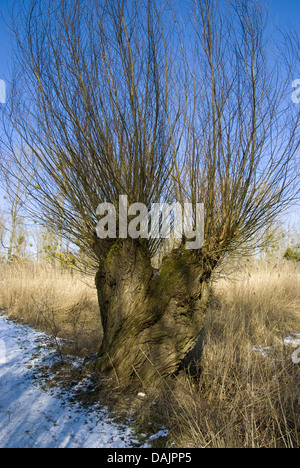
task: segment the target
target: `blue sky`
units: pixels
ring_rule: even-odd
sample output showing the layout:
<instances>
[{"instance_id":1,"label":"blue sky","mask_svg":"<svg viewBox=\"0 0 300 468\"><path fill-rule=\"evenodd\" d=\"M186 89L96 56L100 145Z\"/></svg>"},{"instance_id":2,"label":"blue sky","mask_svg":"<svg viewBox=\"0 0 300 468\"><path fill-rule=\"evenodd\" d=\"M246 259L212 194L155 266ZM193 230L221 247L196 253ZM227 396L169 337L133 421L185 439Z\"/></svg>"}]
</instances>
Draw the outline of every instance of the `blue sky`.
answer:
<instances>
[{"instance_id":1,"label":"blue sky","mask_svg":"<svg viewBox=\"0 0 300 468\"><path fill-rule=\"evenodd\" d=\"M11 60L11 50L9 30L4 21L8 21L8 16L6 11L9 4L11 4L11 0L10 1L6 0L0 0L0 79L7 79L9 75L9 67Z\"/></svg>"},{"instance_id":2,"label":"blue sky","mask_svg":"<svg viewBox=\"0 0 300 468\"><path fill-rule=\"evenodd\" d=\"M298 28L300 21L300 0L267 0L267 2L270 6L270 18L273 24L281 27L287 27L289 23ZM9 16L6 12L14 0L0 0L0 12L2 13L0 17L0 80L9 76L9 65L11 61L10 43L8 26L7 28L5 21L9 21ZM17 0L17 2L24 2L24 0Z\"/></svg>"},{"instance_id":3,"label":"blue sky","mask_svg":"<svg viewBox=\"0 0 300 468\"><path fill-rule=\"evenodd\" d=\"M269 0L265 3L269 4L270 19L272 24L282 28L286 27L290 24L297 28L300 26L300 0ZM9 33L9 29L5 22L9 21L8 10L12 4L12 0L0 0L0 79L9 79L9 72L12 60L11 45ZM16 0L27 4L28 0Z\"/></svg>"},{"instance_id":4,"label":"blue sky","mask_svg":"<svg viewBox=\"0 0 300 468\"><path fill-rule=\"evenodd\" d=\"M269 13L271 24L281 29L286 28L291 25L300 32L299 25L300 27L300 0L268 0L266 2L269 6ZM0 0L0 79L5 80L7 83L9 80L10 70L12 66L12 57L10 36L8 27L5 22L9 22L8 10L14 0ZM299 210L298 209L292 218L296 221L296 225L300 223L300 217ZM26 3L31 0L15 0L18 2ZM295 78L300 78L300 76Z\"/></svg>"},{"instance_id":5,"label":"blue sky","mask_svg":"<svg viewBox=\"0 0 300 468\"><path fill-rule=\"evenodd\" d=\"M298 27L300 20L300 0L273 0L270 4L270 17L272 20L277 22L280 27L284 26L289 22L294 25Z\"/></svg>"}]
</instances>

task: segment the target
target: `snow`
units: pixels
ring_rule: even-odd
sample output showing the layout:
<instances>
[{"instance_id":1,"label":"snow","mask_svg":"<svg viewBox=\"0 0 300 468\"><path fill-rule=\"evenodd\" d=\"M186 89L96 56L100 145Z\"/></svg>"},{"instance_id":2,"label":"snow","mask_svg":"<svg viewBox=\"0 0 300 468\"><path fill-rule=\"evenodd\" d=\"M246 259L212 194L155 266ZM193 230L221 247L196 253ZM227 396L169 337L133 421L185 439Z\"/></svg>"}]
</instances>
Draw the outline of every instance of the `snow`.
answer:
<instances>
[{"instance_id":1,"label":"snow","mask_svg":"<svg viewBox=\"0 0 300 468\"><path fill-rule=\"evenodd\" d=\"M264 357L268 357L268 355L267 351L272 348L271 347L263 348L260 346L257 347L253 347L252 350L253 351L261 353Z\"/></svg>"},{"instance_id":2,"label":"snow","mask_svg":"<svg viewBox=\"0 0 300 468\"><path fill-rule=\"evenodd\" d=\"M300 334L298 334L294 333L292 336L290 335L283 339L281 343L282 345L291 347L293 348L300 348ZM277 347L274 344L273 346L264 348L261 346L252 347L252 351L258 352L262 354L265 358L268 358L268 351ZM293 352L292 359L294 360L293 356L297 356L297 352L299 355L299 349L294 353Z\"/></svg>"},{"instance_id":3,"label":"snow","mask_svg":"<svg viewBox=\"0 0 300 468\"><path fill-rule=\"evenodd\" d=\"M29 327L11 322L4 316L0 314L0 448L127 448L140 446L129 426L117 424L111 420L108 411L104 408L97 404L87 409L78 402L70 403L67 392L63 396L59 389L45 390L36 376L35 370L45 359L52 360L54 351L49 344L49 338L42 333L36 332Z\"/></svg>"},{"instance_id":4,"label":"snow","mask_svg":"<svg viewBox=\"0 0 300 468\"><path fill-rule=\"evenodd\" d=\"M161 430L156 434L152 435L149 440L152 441L156 439L161 438L167 437L169 433L168 429L165 429L165 428Z\"/></svg>"}]
</instances>

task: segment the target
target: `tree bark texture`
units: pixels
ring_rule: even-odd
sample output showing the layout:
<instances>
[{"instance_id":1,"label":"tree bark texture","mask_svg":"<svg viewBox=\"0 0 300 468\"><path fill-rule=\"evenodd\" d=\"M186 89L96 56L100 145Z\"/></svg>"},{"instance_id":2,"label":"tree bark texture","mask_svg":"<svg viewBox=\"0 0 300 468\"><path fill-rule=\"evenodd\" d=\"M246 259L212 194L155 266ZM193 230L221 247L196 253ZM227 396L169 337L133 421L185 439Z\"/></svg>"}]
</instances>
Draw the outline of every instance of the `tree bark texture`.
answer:
<instances>
[{"instance_id":1,"label":"tree bark texture","mask_svg":"<svg viewBox=\"0 0 300 468\"><path fill-rule=\"evenodd\" d=\"M179 249L174 251L164 259L160 273L153 269L147 249L141 242L130 240L122 241L118 240L111 248L105 261L100 267L96 279L104 336L100 351L99 369L107 375L116 376L120 382L128 382L136 375L144 384L151 384L175 373L179 368L183 360L195 344L203 328L206 306L209 294L208 280L210 275L201 267L194 251Z\"/></svg>"}]
</instances>

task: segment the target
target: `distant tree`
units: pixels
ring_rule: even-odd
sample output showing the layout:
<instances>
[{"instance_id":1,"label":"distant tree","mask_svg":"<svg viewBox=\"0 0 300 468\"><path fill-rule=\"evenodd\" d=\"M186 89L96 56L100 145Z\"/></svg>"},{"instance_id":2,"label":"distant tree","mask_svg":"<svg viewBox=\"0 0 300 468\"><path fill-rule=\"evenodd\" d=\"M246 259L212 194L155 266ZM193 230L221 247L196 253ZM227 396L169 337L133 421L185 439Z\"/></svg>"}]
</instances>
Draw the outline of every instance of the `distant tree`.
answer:
<instances>
[{"instance_id":1,"label":"distant tree","mask_svg":"<svg viewBox=\"0 0 300 468\"><path fill-rule=\"evenodd\" d=\"M290 261L296 262L300 262L300 245L299 247L289 248L288 247L283 257L287 260Z\"/></svg>"},{"instance_id":2,"label":"distant tree","mask_svg":"<svg viewBox=\"0 0 300 468\"><path fill-rule=\"evenodd\" d=\"M0 211L0 250L3 251L1 250L5 249L4 243L4 239L6 232L5 222L3 214Z\"/></svg>"},{"instance_id":3,"label":"distant tree","mask_svg":"<svg viewBox=\"0 0 300 468\"><path fill-rule=\"evenodd\" d=\"M259 257L263 260L279 260L283 255L286 249L287 243L288 234L285 230L281 225L281 223L274 223L266 230L264 230L263 237L264 244L263 247L259 253Z\"/></svg>"},{"instance_id":4,"label":"distant tree","mask_svg":"<svg viewBox=\"0 0 300 468\"><path fill-rule=\"evenodd\" d=\"M22 255L24 253L26 242L26 229L24 226L24 210L28 194L29 187L33 179L34 171L29 166L31 163L25 151L17 149L13 154L13 159L9 158L1 151L0 168L4 197L4 202L6 214L6 233L7 243L5 247L8 261L14 257ZM27 171L27 176L31 173L30 179L26 182L22 177L23 171Z\"/></svg>"}]
</instances>

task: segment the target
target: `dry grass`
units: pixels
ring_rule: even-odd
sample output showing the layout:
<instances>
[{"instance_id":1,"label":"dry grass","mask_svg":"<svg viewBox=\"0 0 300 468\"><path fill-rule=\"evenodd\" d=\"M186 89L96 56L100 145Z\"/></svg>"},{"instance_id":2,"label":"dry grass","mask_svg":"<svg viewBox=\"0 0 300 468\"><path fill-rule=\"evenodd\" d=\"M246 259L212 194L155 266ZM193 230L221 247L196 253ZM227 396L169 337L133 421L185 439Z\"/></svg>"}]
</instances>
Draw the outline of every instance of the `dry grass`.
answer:
<instances>
[{"instance_id":1,"label":"dry grass","mask_svg":"<svg viewBox=\"0 0 300 468\"><path fill-rule=\"evenodd\" d=\"M75 272L55 268L50 265L35 265L31 264L23 265L14 264L0 268L0 309L7 311L10 318L19 320L41 331L51 334L58 344L57 338L64 338L69 340L68 352L85 356L98 350L101 337L101 324L96 292L92 279L82 277Z\"/></svg>"},{"instance_id":2,"label":"dry grass","mask_svg":"<svg viewBox=\"0 0 300 468\"><path fill-rule=\"evenodd\" d=\"M300 366L292 362L291 355L295 349L283 344L283 339L289 335L300 332L300 265L286 264L276 266L268 264L254 265L248 263L214 285L216 299L208 312L205 328L205 342L197 379L181 374L171 383L166 383L166 393L154 389L144 388L147 398L142 401L136 398L137 387L123 389L102 379L93 372L93 380L102 395L108 392L113 395L112 406L115 411L130 410L144 430L148 423L163 424L170 429L169 441L179 447L217 447L260 448L299 447L300 415ZM98 349L101 329L96 294L92 282L90 286L84 283L81 277L47 267L11 267L0 270L0 308L8 310L11 318L21 318L27 323L37 328L72 340L74 350L84 355L94 352ZM155 442L162 445L166 444L165 440Z\"/></svg>"},{"instance_id":3,"label":"dry grass","mask_svg":"<svg viewBox=\"0 0 300 468\"><path fill-rule=\"evenodd\" d=\"M300 366L293 363L291 357L294 349L283 344L283 339L292 333L300 333L300 272L299 265L281 265L276 267L264 265L245 269L232 279L220 280L215 286L215 293L222 305L209 311L206 322L206 333L204 350L199 368L200 377L197 381L187 378L179 378L172 392L173 398L168 410L169 423L173 428L173 435L178 446L206 447L248 447L258 448L299 447L300 429ZM241 281L235 281L239 275Z\"/></svg>"}]
</instances>

